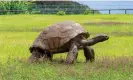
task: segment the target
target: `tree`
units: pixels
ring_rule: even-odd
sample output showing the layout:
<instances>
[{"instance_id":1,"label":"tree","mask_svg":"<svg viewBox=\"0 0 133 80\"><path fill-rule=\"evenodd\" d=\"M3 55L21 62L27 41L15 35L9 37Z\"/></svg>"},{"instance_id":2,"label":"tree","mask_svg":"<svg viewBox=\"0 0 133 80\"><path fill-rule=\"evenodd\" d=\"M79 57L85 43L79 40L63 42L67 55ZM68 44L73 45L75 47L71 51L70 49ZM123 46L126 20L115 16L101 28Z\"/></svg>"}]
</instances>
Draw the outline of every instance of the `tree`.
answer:
<instances>
[{"instance_id":1,"label":"tree","mask_svg":"<svg viewBox=\"0 0 133 80\"><path fill-rule=\"evenodd\" d=\"M91 9L86 5L81 4L77 2L71 1L33 1L35 2L32 2L36 4L35 9L39 11L41 12L39 13L48 14L55 14L59 11L63 11L67 14L83 14L85 10L86 11L87 10L92 11L92 9Z\"/></svg>"}]
</instances>

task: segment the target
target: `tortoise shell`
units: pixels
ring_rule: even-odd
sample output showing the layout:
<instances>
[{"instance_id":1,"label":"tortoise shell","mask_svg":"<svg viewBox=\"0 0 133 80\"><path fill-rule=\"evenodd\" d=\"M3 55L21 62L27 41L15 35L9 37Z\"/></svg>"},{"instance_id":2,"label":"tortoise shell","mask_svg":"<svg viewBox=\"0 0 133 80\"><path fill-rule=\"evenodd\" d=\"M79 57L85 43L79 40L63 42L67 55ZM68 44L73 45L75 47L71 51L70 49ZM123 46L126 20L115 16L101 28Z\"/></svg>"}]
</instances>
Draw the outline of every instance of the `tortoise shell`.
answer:
<instances>
[{"instance_id":1,"label":"tortoise shell","mask_svg":"<svg viewBox=\"0 0 133 80\"><path fill-rule=\"evenodd\" d=\"M85 29L78 23L77 23L70 21L67 21L63 22L57 23L48 27L44 29L36 39L33 44L30 48L37 47L35 48L39 48L45 50L52 50L60 48L66 43L70 41L70 40L74 38L78 35L84 34L84 37L87 38L89 37L89 33L85 31Z\"/></svg>"}]
</instances>

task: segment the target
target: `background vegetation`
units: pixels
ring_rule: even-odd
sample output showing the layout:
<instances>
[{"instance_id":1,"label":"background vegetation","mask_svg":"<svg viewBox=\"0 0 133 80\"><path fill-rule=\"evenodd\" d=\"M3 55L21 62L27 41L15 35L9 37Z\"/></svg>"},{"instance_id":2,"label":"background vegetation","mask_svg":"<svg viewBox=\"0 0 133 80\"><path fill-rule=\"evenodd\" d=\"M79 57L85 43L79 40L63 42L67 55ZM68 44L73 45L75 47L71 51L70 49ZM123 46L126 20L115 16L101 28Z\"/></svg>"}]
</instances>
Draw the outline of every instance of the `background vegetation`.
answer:
<instances>
[{"instance_id":1,"label":"background vegetation","mask_svg":"<svg viewBox=\"0 0 133 80\"><path fill-rule=\"evenodd\" d=\"M19 1L0 1L0 12L1 10L0 14L20 14L21 13L25 14L26 12L29 13L32 8L33 4L31 2Z\"/></svg>"},{"instance_id":2,"label":"background vegetation","mask_svg":"<svg viewBox=\"0 0 133 80\"><path fill-rule=\"evenodd\" d=\"M21 14L19 13L24 14L57 14L57 12L62 11L67 14L90 14L92 13L92 9L91 9L86 5L81 4L77 2L71 1L27 1L29 2L25 1L0 1L0 14ZM95 12L95 13L99 13L96 9ZM88 11L87 13L85 12ZM58 15L60 15L59 13Z\"/></svg>"},{"instance_id":3,"label":"background vegetation","mask_svg":"<svg viewBox=\"0 0 133 80\"><path fill-rule=\"evenodd\" d=\"M133 16L131 15L68 15L61 16L55 15L1 15L0 18L0 80L115 80L132 80L133 78L133 36L133 20L132 22ZM28 57L31 55L28 49L38 35L42 30L48 26L57 22L66 21L66 20L70 20L78 22L91 34L91 38L97 34L104 33L109 35L110 39L109 40L99 44L92 46L95 50L96 54L96 59L94 63L84 63L85 59L83 54L83 50L79 51L79 55L76 64L72 65L66 65L62 62L65 60L66 54L60 54L54 55L54 60L55 61L51 62L29 63L27 61Z\"/></svg>"}]
</instances>

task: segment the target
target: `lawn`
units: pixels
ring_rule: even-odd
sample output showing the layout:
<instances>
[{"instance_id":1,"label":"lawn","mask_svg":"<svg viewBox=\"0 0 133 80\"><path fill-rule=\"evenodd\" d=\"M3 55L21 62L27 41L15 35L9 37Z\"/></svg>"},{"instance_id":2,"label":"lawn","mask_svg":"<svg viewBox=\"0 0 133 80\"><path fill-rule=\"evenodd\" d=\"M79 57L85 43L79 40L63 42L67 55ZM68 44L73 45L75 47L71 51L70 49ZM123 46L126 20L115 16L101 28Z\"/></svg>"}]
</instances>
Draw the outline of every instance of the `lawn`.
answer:
<instances>
[{"instance_id":1,"label":"lawn","mask_svg":"<svg viewBox=\"0 0 133 80\"><path fill-rule=\"evenodd\" d=\"M133 78L133 36L133 19L132 21L133 17L132 15L67 15L63 16L51 15L0 15L0 80L132 80ZM62 62L65 60L66 54L58 54L54 55L54 61L52 62L28 63L27 60L30 55L31 55L29 51L29 47L33 42L34 40L42 30L48 26L57 22L66 21L66 20L70 20L78 22L91 34L91 38L97 34L104 33L109 35L110 39L107 41L91 46L95 49L95 53L96 59L94 63L84 63L85 60L82 49L79 53L78 59L76 64L71 65L67 65Z\"/></svg>"}]
</instances>

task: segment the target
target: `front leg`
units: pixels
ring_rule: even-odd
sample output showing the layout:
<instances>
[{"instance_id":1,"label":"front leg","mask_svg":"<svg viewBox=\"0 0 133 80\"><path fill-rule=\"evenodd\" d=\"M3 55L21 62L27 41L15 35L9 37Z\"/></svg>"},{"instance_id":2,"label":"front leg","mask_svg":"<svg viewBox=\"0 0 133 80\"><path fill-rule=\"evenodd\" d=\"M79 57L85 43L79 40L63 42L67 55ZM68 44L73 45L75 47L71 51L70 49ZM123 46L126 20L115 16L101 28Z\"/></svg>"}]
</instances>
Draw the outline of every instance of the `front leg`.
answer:
<instances>
[{"instance_id":1,"label":"front leg","mask_svg":"<svg viewBox=\"0 0 133 80\"><path fill-rule=\"evenodd\" d=\"M93 49L93 48L90 47L90 46L86 46L82 49L84 50L84 55L86 58L86 62L91 61L89 62L93 62L95 59L95 53Z\"/></svg>"},{"instance_id":2,"label":"front leg","mask_svg":"<svg viewBox=\"0 0 133 80\"><path fill-rule=\"evenodd\" d=\"M78 49L76 44L74 43L72 43L68 53L67 55L66 62L67 64L71 64L74 63L77 57L78 53Z\"/></svg>"}]
</instances>

